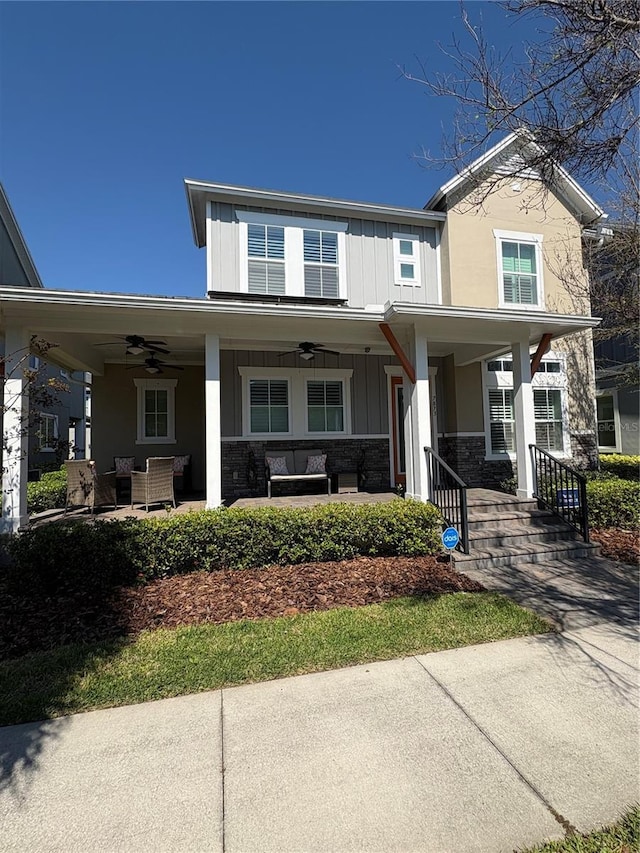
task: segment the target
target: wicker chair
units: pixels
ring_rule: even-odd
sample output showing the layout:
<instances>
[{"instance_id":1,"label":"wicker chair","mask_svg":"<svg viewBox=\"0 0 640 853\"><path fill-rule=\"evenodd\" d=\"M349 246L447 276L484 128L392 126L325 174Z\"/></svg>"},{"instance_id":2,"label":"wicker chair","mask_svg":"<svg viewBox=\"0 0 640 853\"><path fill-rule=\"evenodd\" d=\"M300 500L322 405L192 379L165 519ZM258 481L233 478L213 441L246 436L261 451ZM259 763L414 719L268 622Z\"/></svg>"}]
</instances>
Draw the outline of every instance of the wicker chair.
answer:
<instances>
[{"instance_id":1,"label":"wicker chair","mask_svg":"<svg viewBox=\"0 0 640 853\"><path fill-rule=\"evenodd\" d=\"M69 506L88 506L92 514L96 506L111 505L117 508L115 471L102 474L97 474L94 460L70 460L64 462L67 475L67 492L65 508L65 515Z\"/></svg>"},{"instance_id":2,"label":"wicker chair","mask_svg":"<svg viewBox=\"0 0 640 853\"><path fill-rule=\"evenodd\" d=\"M136 503L143 503L147 512L150 504L171 502L176 507L174 491L174 457L152 457L146 459L146 472L131 471L131 508Z\"/></svg>"}]
</instances>

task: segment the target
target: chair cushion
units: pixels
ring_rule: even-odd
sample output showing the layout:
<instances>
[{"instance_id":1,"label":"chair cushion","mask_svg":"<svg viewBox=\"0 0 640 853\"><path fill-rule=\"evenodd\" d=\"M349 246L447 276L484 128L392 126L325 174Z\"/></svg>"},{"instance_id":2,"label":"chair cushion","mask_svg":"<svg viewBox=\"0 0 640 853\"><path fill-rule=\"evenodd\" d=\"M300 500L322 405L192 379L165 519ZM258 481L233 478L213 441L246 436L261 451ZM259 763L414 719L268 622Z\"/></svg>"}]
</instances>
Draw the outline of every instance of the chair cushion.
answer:
<instances>
[{"instance_id":1,"label":"chair cushion","mask_svg":"<svg viewBox=\"0 0 640 853\"><path fill-rule=\"evenodd\" d=\"M133 470L135 466L135 456L129 457L114 457L114 464L116 475L121 476L129 475Z\"/></svg>"},{"instance_id":2,"label":"chair cushion","mask_svg":"<svg viewBox=\"0 0 640 853\"><path fill-rule=\"evenodd\" d=\"M180 455L174 457L173 469L174 473L181 474L183 473L185 467L190 464L191 459L191 455Z\"/></svg>"},{"instance_id":3,"label":"chair cushion","mask_svg":"<svg viewBox=\"0 0 640 853\"><path fill-rule=\"evenodd\" d=\"M312 455L308 456L305 474L326 474L326 461L327 457L326 454L320 454L318 455Z\"/></svg>"},{"instance_id":4,"label":"chair cushion","mask_svg":"<svg viewBox=\"0 0 640 853\"><path fill-rule=\"evenodd\" d=\"M286 458L281 456L275 457L267 456L266 461L271 475L281 476L285 476L289 474Z\"/></svg>"}]
</instances>

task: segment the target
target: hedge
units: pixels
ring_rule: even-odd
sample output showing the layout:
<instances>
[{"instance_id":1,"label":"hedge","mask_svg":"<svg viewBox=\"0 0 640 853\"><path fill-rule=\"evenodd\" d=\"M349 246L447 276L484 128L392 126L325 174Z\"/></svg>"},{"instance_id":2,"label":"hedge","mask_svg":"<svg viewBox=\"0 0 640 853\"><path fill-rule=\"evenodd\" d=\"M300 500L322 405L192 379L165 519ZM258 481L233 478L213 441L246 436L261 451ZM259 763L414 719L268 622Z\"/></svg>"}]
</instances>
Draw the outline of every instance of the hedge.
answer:
<instances>
[{"instance_id":1,"label":"hedge","mask_svg":"<svg viewBox=\"0 0 640 853\"><path fill-rule=\"evenodd\" d=\"M55 471L43 474L40 481L27 483L27 510L29 514L38 513L50 509L63 508L66 502L67 482L66 469Z\"/></svg>"},{"instance_id":2,"label":"hedge","mask_svg":"<svg viewBox=\"0 0 640 853\"><path fill-rule=\"evenodd\" d=\"M587 483L587 499L590 527L599 528L614 527L626 529L638 529L640 516L640 483L619 479L594 480Z\"/></svg>"},{"instance_id":3,"label":"hedge","mask_svg":"<svg viewBox=\"0 0 640 853\"><path fill-rule=\"evenodd\" d=\"M637 481L640 479L640 456L625 455L617 454L600 455L600 471L612 474L622 479Z\"/></svg>"},{"instance_id":4,"label":"hedge","mask_svg":"<svg viewBox=\"0 0 640 853\"><path fill-rule=\"evenodd\" d=\"M368 505L334 504L302 509L275 508L207 510L158 518L103 521L88 524L78 521L64 521L26 530L13 538L9 545L11 583L20 592L53 594L57 591L90 587L99 595L116 585L124 585L199 570L209 571L346 559L361 555L375 556L436 554L440 551L441 520L438 510L431 505L412 501L395 501L390 503Z\"/></svg>"}]
</instances>

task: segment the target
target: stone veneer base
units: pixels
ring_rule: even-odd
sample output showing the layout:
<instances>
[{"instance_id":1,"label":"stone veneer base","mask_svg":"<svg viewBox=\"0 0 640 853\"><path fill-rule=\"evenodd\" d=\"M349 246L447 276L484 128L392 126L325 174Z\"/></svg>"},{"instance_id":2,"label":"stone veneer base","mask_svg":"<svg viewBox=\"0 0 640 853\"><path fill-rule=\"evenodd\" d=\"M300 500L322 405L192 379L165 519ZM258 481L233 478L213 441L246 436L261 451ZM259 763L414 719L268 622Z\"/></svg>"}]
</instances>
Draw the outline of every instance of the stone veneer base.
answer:
<instances>
[{"instance_id":1,"label":"stone veneer base","mask_svg":"<svg viewBox=\"0 0 640 853\"><path fill-rule=\"evenodd\" d=\"M242 441L222 441L222 489L223 499L228 502L242 497L266 496L265 456L268 452L275 455L279 451L311 448L318 449L327 454L327 470L334 476L342 472L358 472L360 489L370 491L385 491L390 489L389 441L385 438L368 439L364 438L352 439L335 437L329 440L306 440ZM295 482L291 483L279 483L273 496L282 495L308 494L313 492L326 493L326 483ZM337 491L337 478L333 476L332 489Z\"/></svg>"}]
</instances>

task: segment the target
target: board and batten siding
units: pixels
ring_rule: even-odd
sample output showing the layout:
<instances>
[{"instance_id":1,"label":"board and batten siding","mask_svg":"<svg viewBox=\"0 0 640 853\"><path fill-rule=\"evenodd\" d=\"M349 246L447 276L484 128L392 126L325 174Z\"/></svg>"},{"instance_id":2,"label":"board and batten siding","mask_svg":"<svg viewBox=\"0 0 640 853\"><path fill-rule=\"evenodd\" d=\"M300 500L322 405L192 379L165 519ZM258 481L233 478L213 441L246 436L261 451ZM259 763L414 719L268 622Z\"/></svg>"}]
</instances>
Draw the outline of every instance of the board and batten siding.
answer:
<instances>
[{"instance_id":1,"label":"board and batten siding","mask_svg":"<svg viewBox=\"0 0 640 853\"><path fill-rule=\"evenodd\" d=\"M352 307L364 307L370 304L384 304L389 301L413 302L423 304L439 304L437 245L438 236L435 227L418 226L345 217L311 214L298 211L210 202L211 219L208 223L208 259L211 288L216 291L239 292L243 259L240 245L239 224L235 215L236 210L318 220L347 222L346 243L346 265L348 304ZM394 284L393 236L395 232L417 234L420 240L421 287Z\"/></svg>"},{"instance_id":2,"label":"board and batten siding","mask_svg":"<svg viewBox=\"0 0 640 853\"><path fill-rule=\"evenodd\" d=\"M287 367L308 370L311 379L316 368L353 369L351 381L352 428L353 435L387 435L389 430L387 378L383 366L398 363L393 356L357 355L344 354L337 357L318 355L313 359L313 366L303 361L295 354L280 358L276 352L223 350L220 355L221 375L222 438L242 437L242 381L238 367Z\"/></svg>"}]
</instances>

